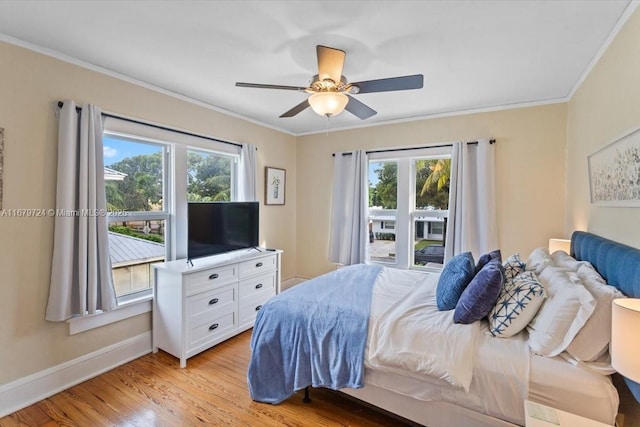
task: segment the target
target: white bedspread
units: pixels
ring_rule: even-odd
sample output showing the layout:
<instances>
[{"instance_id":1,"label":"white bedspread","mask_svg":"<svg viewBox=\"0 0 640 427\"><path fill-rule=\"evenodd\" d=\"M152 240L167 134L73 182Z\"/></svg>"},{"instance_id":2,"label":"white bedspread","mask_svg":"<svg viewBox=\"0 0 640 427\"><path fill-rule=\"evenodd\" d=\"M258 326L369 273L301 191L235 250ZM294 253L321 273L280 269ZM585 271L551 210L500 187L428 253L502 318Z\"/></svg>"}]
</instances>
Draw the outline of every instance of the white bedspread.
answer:
<instances>
[{"instance_id":1,"label":"white bedspread","mask_svg":"<svg viewBox=\"0 0 640 427\"><path fill-rule=\"evenodd\" d=\"M467 325L455 324L453 320L453 311L438 311L435 296L438 275L430 274L424 276L420 282L402 298L399 299L377 318L372 319L369 342L368 365L381 370L401 373L422 379L426 376L441 379L452 385L468 391L472 380L474 360L477 349L477 341L480 334L480 322ZM388 273L388 278L392 280L392 275Z\"/></svg>"},{"instance_id":2,"label":"white bedspread","mask_svg":"<svg viewBox=\"0 0 640 427\"><path fill-rule=\"evenodd\" d=\"M373 290L369 335L365 364L373 370L365 375L365 382L379 385L398 393L422 400L441 400L453 403L496 417L517 423L524 418L522 401L527 397L529 377L529 351L524 333L508 339L496 338L490 335L486 322L480 321L470 325L457 325L453 323L453 311L438 312L435 297L438 274L384 268L379 276ZM375 372L400 374L405 380L389 382L388 378Z\"/></svg>"}]
</instances>

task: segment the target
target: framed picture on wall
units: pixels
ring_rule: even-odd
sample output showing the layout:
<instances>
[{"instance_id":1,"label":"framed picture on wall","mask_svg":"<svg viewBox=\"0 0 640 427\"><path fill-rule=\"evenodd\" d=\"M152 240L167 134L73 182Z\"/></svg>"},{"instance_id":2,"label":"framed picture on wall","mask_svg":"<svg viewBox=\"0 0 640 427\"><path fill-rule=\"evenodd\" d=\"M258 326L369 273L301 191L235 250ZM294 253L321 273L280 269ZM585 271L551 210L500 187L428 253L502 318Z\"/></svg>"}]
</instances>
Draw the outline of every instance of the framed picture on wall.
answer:
<instances>
[{"instance_id":1,"label":"framed picture on wall","mask_svg":"<svg viewBox=\"0 0 640 427\"><path fill-rule=\"evenodd\" d=\"M286 171L283 169L271 167L265 167L265 205L285 205L285 199Z\"/></svg>"},{"instance_id":2,"label":"framed picture on wall","mask_svg":"<svg viewBox=\"0 0 640 427\"><path fill-rule=\"evenodd\" d=\"M620 137L588 157L588 163L591 203L602 206L635 207L640 207L640 128L636 128Z\"/></svg>"}]
</instances>

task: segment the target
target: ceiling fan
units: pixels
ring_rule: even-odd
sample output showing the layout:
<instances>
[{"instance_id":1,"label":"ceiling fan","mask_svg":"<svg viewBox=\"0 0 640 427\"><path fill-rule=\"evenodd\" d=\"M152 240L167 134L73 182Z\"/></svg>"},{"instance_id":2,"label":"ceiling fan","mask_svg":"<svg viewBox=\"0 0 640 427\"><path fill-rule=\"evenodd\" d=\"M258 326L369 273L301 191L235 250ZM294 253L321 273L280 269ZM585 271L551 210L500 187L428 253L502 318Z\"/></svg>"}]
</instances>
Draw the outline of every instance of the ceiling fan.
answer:
<instances>
[{"instance_id":1,"label":"ceiling fan","mask_svg":"<svg viewBox=\"0 0 640 427\"><path fill-rule=\"evenodd\" d=\"M237 87L273 89L301 91L312 94L307 99L281 115L280 118L292 117L310 107L319 115L330 117L339 114L345 109L359 118L364 120L378 113L350 95L357 94L416 89L423 88L423 75L420 74L349 83L342 73L346 53L342 50L324 46L317 45L318 74L314 76L309 87L263 84L236 82Z\"/></svg>"}]
</instances>

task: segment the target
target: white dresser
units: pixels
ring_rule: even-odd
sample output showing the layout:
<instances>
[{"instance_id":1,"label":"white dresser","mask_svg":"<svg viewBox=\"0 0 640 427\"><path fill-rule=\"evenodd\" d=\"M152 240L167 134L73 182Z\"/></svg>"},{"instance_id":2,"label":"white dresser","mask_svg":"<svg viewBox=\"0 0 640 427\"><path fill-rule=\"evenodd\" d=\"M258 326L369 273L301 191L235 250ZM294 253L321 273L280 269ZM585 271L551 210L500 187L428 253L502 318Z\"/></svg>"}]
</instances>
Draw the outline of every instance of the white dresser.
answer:
<instances>
[{"instance_id":1,"label":"white dresser","mask_svg":"<svg viewBox=\"0 0 640 427\"><path fill-rule=\"evenodd\" d=\"M180 359L180 367L186 367L186 359L252 327L257 313L265 302L280 291L280 262L282 250L268 251L260 247L260 251L255 249L241 250L192 260L192 265L185 260L170 261L154 265L153 349L154 353L161 349Z\"/></svg>"}]
</instances>

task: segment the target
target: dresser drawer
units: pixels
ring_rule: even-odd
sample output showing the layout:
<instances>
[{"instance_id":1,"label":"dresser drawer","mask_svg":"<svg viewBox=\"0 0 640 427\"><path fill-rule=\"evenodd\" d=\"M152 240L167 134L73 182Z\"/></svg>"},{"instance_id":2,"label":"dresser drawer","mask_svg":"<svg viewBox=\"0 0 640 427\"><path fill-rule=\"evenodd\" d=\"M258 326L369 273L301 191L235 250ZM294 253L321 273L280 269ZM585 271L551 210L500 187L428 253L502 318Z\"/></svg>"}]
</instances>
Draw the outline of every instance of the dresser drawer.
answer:
<instances>
[{"instance_id":1,"label":"dresser drawer","mask_svg":"<svg viewBox=\"0 0 640 427\"><path fill-rule=\"evenodd\" d=\"M271 272L260 276L254 277L240 281L239 296L242 305L243 304L243 300L255 294L266 291L270 291L275 294L276 271Z\"/></svg>"},{"instance_id":2,"label":"dresser drawer","mask_svg":"<svg viewBox=\"0 0 640 427\"><path fill-rule=\"evenodd\" d=\"M236 265L232 265L204 270L200 272L190 274L185 276L186 295L188 296L207 290L216 288L232 282L236 281L238 277L238 270Z\"/></svg>"},{"instance_id":3,"label":"dresser drawer","mask_svg":"<svg viewBox=\"0 0 640 427\"><path fill-rule=\"evenodd\" d=\"M197 322L197 317L202 316L206 316L211 317L210 313L223 310L228 307L232 310L234 309L237 301L236 288L235 283L227 286L198 294L192 296L187 299L187 315L190 322Z\"/></svg>"},{"instance_id":4,"label":"dresser drawer","mask_svg":"<svg viewBox=\"0 0 640 427\"><path fill-rule=\"evenodd\" d=\"M249 322L253 323L258 312L262 307L269 299L275 295L275 291L268 292L264 291L254 295L242 301L240 305L240 315L239 313L240 320L240 324L250 323Z\"/></svg>"},{"instance_id":5,"label":"dresser drawer","mask_svg":"<svg viewBox=\"0 0 640 427\"><path fill-rule=\"evenodd\" d=\"M239 277L244 278L267 272L276 269L276 255L271 255L273 256L268 256L249 261L246 261L239 264Z\"/></svg>"},{"instance_id":6,"label":"dresser drawer","mask_svg":"<svg viewBox=\"0 0 640 427\"><path fill-rule=\"evenodd\" d=\"M205 322L190 325L190 329L188 332L188 342L187 346L189 350L202 345L208 342L216 339L220 336L236 328L238 324L235 310L217 315Z\"/></svg>"},{"instance_id":7,"label":"dresser drawer","mask_svg":"<svg viewBox=\"0 0 640 427\"><path fill-rule=\"evenodd\" d=\"M189 264L184 259L154 264L154 307L152 313L153 326L152 331L152 345L154 353L160 349L179 358L181 368L185 367L189 358L216 345L221 342L254 326L256 316L264 304L275 295L280 286L280 273L278 269L281 257L281 250L271 251L249 250L251 251L236 251L195 260Z\"/></svg>"}]
</instances>

